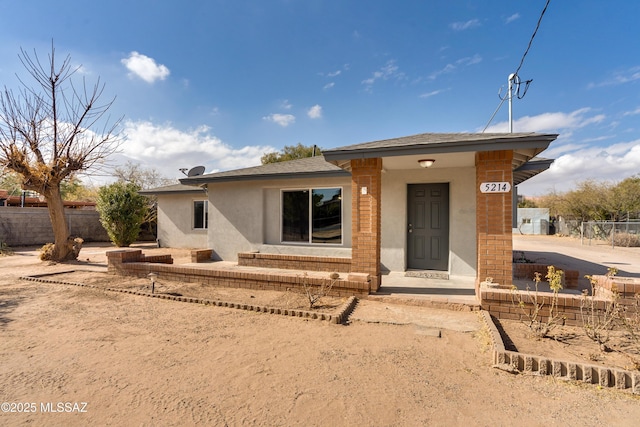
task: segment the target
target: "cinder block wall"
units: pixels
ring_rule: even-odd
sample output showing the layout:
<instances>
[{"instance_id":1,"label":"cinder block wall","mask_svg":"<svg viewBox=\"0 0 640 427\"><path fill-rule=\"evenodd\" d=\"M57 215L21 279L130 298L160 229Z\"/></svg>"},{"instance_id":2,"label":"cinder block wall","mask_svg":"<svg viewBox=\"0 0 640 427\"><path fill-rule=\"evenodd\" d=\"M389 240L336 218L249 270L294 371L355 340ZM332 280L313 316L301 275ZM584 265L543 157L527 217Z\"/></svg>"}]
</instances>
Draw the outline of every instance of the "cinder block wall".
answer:
<instances>
[{"instance_id":1,"label":"cinder block wall","mask_svg":"<svg viewBox=\"0 0 640 427\"><path fill-rule=\"evenodd\" d=\"M53 242L54 238L51 224L47 208L34 208L0 207L0 241L10 246L19 246L42 245L46 243ZM109 241L108 235L100 223L98 211L92 210L65 209L65 214L71 236L79 236L88 242L95 241Z\"/></svg>"}]
</instances>

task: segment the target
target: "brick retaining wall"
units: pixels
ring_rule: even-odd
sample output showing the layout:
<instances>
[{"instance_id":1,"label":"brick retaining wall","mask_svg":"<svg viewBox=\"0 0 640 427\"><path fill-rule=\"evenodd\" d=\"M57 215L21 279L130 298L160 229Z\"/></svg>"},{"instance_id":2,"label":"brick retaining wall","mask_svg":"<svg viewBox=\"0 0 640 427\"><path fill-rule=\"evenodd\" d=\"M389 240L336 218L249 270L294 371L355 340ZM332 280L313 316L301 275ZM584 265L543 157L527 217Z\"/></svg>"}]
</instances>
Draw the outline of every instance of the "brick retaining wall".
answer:
<instances>
[{"instance_id":1,"label":"brick retaining wall","mask_svg":"<svg viewBox=\"0 0 640 427\"><path fill-rule=\"evenodd\" d=\"M540 273L543 280L548 270L548 264L524 263L513 263L513 276L517 279L525 279L534 280L535 272ZM578 287L579 271L575 270L563 270L563 287L570 289L575 289Z\"/></svg>"},{"instance_id":2,"label":"brick retaining wall","mask_svg":"<svg viewBox=\"0 0 640 427\"><path fill-rule=\"evenodd\" d=\"M597 288L602 294L602 296L610 296L613 292L617 292L622 299L633 299L636 295L640 295L640 278L622 277L599 275L595 275L591 277L597 282Z\"/></svg>"},{"instance_id":3,"label":"brick retaining wall","mask_svg":"<svg viewBox=\"0 0 640 427\"><path fill-rule=\"evenodd\" d=\"M526 291L518 291L503 289L480 289L482 309L487 311L493 316L499 319L523 320L527 318L526 313L531 313L533 305L530 301ZM557 313L562 318L561 323L572 326L582 326L582 317L580 311L580 307L584 297L580 295L559 293L557 301ZM552 296L552 292L538 292L538 303L545 302L540 312L540 320L544 322L548 319ZM611 298L605 295L596 293L595 303L597 310L604 311ZM637 309L636 301L634 297L618 298L618 303L633 312ZM520 295L525 303L524 310L518 304ZM533 295L536 291L530 291L528 295ZM603 276L593 276L598 278Z\"/></svg>"},{"instance_id":4,"label":"brick retaining wall","mask_svg":"<svg viewBox=\"0 0 640 427\"><path fill-rule=\"evenodd\" d=\"M271 268L291 269L296 270L321 271L347 273L351 272L351 258L339 257L312 256L298 255L291 255L264 253L238 253L238 265L243 266Z\"/></svg>"},{"instance_id":5,"label":"brick retaining wall","mask_svg":"<svg viewBox=\"0 0 640 427\"><path fill-rule=\"evenodd\" d=\"M293 273L271 273L246 271L218 270L211 268L205 268L178 266L146 261L155 257L144 257L141 250L133 249L107 251L108 267L108 273L126 276L145 277L151 272L158 273L158 281L162 279L195 283L201 283L223 287L284 291L293 288L302 289L304 279L311 285L319 286L330 282L331 278L306 277ZM364 296L369 294L371 285L370 280L354 280L350 278L346 280L338 279L333 286L330 294L336 296ZM357 275L353 275L354 279L358 279Z\"/></svg>"}]
</instances>

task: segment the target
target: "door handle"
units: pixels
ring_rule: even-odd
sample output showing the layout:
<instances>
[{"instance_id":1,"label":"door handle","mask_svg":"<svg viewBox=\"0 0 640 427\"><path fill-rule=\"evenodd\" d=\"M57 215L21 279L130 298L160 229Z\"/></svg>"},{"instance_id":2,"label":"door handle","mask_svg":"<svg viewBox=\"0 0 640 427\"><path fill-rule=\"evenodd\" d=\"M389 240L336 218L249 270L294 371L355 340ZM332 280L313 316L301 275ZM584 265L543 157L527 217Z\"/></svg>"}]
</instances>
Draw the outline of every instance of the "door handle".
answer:
<instances>
[{"instance_id":1,"label":"door handle","mask_svg":"<svg viewBox=\"0 0 640 427\"><path fill-rule=\"evenodd\" d=\"M413 229L412 224L409 223L408 226L408 232L411 233L413 232Z\"/></svg>"}]
</instances>

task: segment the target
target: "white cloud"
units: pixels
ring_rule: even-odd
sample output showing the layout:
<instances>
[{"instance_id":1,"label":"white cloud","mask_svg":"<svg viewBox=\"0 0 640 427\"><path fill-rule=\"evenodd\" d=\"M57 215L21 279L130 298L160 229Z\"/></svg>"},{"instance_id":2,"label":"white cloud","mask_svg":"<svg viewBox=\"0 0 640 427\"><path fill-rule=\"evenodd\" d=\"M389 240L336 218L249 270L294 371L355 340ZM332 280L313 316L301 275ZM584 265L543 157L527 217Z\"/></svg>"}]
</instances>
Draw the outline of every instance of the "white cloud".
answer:
<instances>
[{"instance_id":1,"label":"white cloud","mask_svg":"<svg viewBox=\"0 0 640 427\"><path fill-rule=\"evenodd\" d=\"M639 107L635 109L636 110L626 112L622 115L624 116L627 116L636 115L640 114L640 107Z\"/></svg>"},{"instance_id":2,"label":"white cloud","mask_svg":"<svg viewBox=\"0 0 640 427\"><path fill-rule=\"evenodd\" d=\"M444 92L448 91L450 89L439 89L441 90L437 90L419 95L420 98L429 98L433 96L435 96Z\"/></svg>"},{"instance_id":3,"label":"white cloud","mask_svg":"<svg viewBox=\"0 0 640 427\"><path fill-rule=\"evenodd\" d=\"M336 71L328 73L327 76L330 77L334 77L338 76L343 72L340 70L336 70Z\"/></svg>"},{"instance_id":4,"label":"white cloud","mask_svg":"<svg viewBox=\"0 0 640 427\"><path fill-rule=\"evenodd\" d=\"M331 82L327 84L323 87L323 90L327 90L332 88L336 85L335 84L334 82Z\"/></svg>"},{"instance_id":5,"label":"white cloud","mask_svg":"<svg viewBox=\"0 0 640 427\"><path fill-rule=\"evenodd\" d=\"M600 87L624 84L640 80L640 66L636 66L623 71L617 72L611 77L601 82L597 83L589 83L588 86L589 89Z\"/></svg>"},{"instance_id":6,"label":"white cloud","mask_svg":"<svg viewBox=\"0 0 640 427\"><path fill-rule=\"evenodd\" d=\"M171 73L165 65L157 64L155 60L149 57L134 51L128 57L121 60L121 63L125 65L130 72L130 76L136 76L149 83L153 83L158 80L164 80Z\"/></svg>"},{"instance_id":7,"label":"white cloud","mask_svg":"<svg viewBox=\"0 0 640 427\"><path fill-rule=\"evenodd\" d=\"M451 28L455 31L461 31L471 29L480 26L480 21L477 19L473 19L465 22L455 22L451 24L450 25L450 29Z\"/></svg>"},{"instance_id":8,"label":"white cloud","mask_svg":"<svg viewBox=\"0 0 640 427\"><path fill-rule=\"evenodd\" d=\"M320 105L316 104L317 105L312 106L307 112L308 117L312 119L318 119L322 117L322 108Z\"/></svg>"},{"instance_id":9,"label":"white cloud","mask_svg":"<svg viewBox=\"0 0 640 427\"><path fill-rule=\"evenodd\" d=\"M457 60L453 63L449 63L443 68L430 74L428 77L429 79L434 80L440 76L444 74L450 73L454 71L459 67L464 66L468 66L477 64L481 62L483 58L478 54L473 55L475 56L469 57L464 57Z\"/></svg>"},{"instance_id":10,"label":"white cloud","mask_svg":"<svg viewBox=\"0 0 640 427\"><path fill-rule=\"evenodd\" d=\"M573 132L595 124L600 124L606 119L605 115L595 113L589 108L582 108L569 113L559 112L551 112L533 116L522 117L514 122L514 132L557 132L561 134L540 157L556 159L548 170L519 185L519 194L534 196L547 194L553 190L562 192L571 190L580 182L590 179L601 181L619 181L640 172L640 140L603 145L604 140L611 139L616 136L594 136L591 132L588 137L576 141L572 135ZM508 132L508 122L502 122L488 128L486 132Z\"/></svg>"},{"instance_id":11,"label":"white cloud","mask_svg":"<svg viewBox=\"0 0 640 427\"><path fill-rule=\"evenodd\" d=\"M389 60L385 65L378 70L374 72L370 78L366 79L361 82L365 86L365 90L370 91L373 84L380 80L399 79L404 78L404 73L400 72L399 68L396 64L395 60Z\"/></svg>"},{"instance_id":12,"label":"white cloud","mask_svg":"<svg viewBox=\"0 0 640 427\"><path fill-rule=\"evenodd\" d=\"M282 101L281 106L282 109L289 110L292 108L292 104L287 100L286 99Z\"/></svg>"},{"instance_id":13,"label":"white cloud","mask_svg":"<svg viewBox=\"0 0 640 427\"><path fill-rule=\"evenodd\" d=\"M205 165L207 173L222 170L234 169L259 165L261 156L266 152L275 151L274 147L266 146L247 146L240 148L235 148L225 143L217 137L209 133L210 129L204 125L194 129L185 131L177 129L169 124L158 125L148 121L127 121L124 125L123 135L124 141L121 147L122 153L126 158L139 162L145 166L154 168L167 177L182 177L178 169L182 167L189 168L198 165Z\"/></svg>"},{"instance_id":14,"label":"white cloud","mask_svg":"<svg viewBox=\"0 0 640 427\"><path fill-rule=\"evenodd\" d=\"M295 116L290 114L284 114L274 113L267 116L263 117L263 120L269 121L277 124L283 127L287 127L295 122Z\"/></svg>"},{"instance_id":15,"label":"white cloud","mask_svg":"<svg viewBox=\"0 0 640 427\"><path fill-rule=\"evenodd\" d=\"M505 24L509 24L520 18L520 14L518 13L514 13L514 14L510 16L505 19Z\"/></svg>"},{"instance_id":16,"label":"white cloud","mask_svg":"<svg viewBox=\"0 0 640 427\"><path fill-rule=\"evenodd\" d=\"M590 179L617 182L634 175L640 170L640 140L613 144L609 146L587 146L573 145L546 151L541 154L545 157L553 158L552 151L565 153L556 158L554 162L548 170L527 181L519 186L519 194L534 196L547 194L552 190L563 192L574 189L577 183Z\"/></svg>"},{"instance_id":17,"label":"white cloud","mask_svg":"<svg viewBox=\"0 0 640 427\"><path fill-rule=\"evenodd\" d=\"M581 128L591 124L600 123L607 117L603 114L589 116L591 108L581 108L570 113L556 112L542 114L534 116L524 116L514 121L513 126L514 132L543 132L558 131L562 129L569 130ZM485 132L489 133L498 132L508 132L508 122L505 121L488 127Z\"/></svg>"}]
</instances>

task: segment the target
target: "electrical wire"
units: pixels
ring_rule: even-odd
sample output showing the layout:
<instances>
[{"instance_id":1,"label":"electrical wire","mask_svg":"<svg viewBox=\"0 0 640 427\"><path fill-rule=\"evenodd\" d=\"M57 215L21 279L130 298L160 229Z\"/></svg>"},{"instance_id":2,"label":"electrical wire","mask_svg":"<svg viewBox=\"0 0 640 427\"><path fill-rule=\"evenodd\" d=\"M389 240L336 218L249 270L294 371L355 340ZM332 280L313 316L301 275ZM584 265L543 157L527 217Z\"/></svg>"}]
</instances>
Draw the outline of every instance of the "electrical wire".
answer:
<instances>
[{"instance_id":1,"label":"electrical wire","mask_svg":"<svg viewBox=\"0 0 640 427\"><path fill-rule=\"evenodd\" d=\"M503 97L505 98L500 97L501 100L498 106L494 112L491 117L482 131L483 134L489 126L490 124L493 120L503 104L508 97Z\"/></svg>"},{"instance_id":2,"label":"electrical wire","mask_svg":"<svg viewBox=\"0 0 640 427\"><path fill-rule=\"evenodd\" d=\"M532 45L534 39L540 27L542 20L551 0L547 0L547 1L543 9L539 18L535 29L531 37L527 47L522 57L519 65L514 74L518 75L519 72L530 49Z\"/></svg>"},{"instance_id":3,"label":"electrical wire","mask_svg":"<svg viewBox=\"0 0 640 427\"><path fill-rule=\"evenodd\" d=\"M524 63L526 57L532 45L534 39L540 27L543 18L545 14L550 3L550 0L547 0L538 20L536 26L525 51L516 70L513 74L513 80L518 79L516 95L518 99L522 99L526 94L528 90L529 86L533 80L529 80L525 81L525 87L521 95L520 92L520 80L518 74ZM495 117L497 113L502 106L505 100L509 98L509 94L503 98L499 93L499 97L501 100L498 106L485 126L482 132L483 134Z\"/></svg>"}]
</instances>

